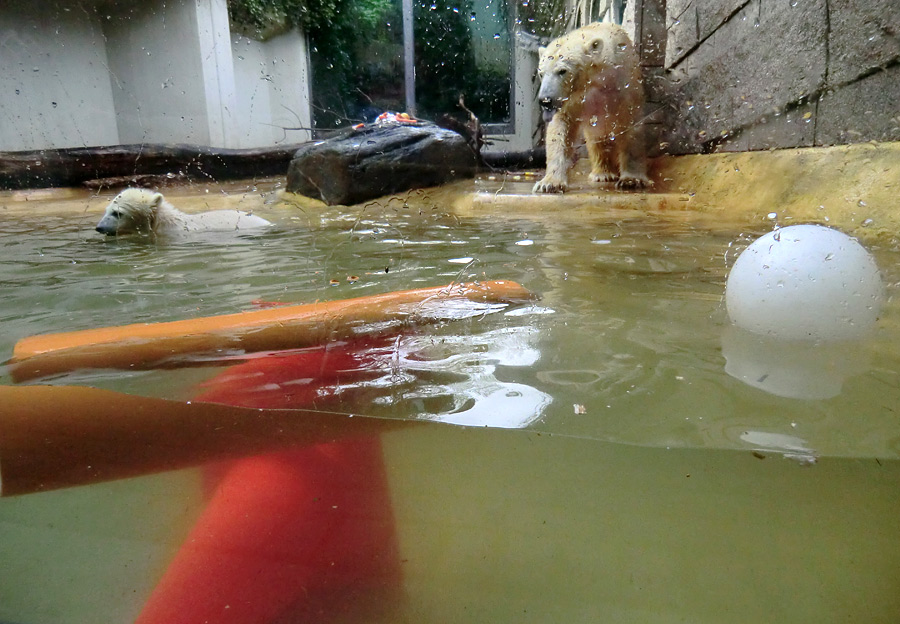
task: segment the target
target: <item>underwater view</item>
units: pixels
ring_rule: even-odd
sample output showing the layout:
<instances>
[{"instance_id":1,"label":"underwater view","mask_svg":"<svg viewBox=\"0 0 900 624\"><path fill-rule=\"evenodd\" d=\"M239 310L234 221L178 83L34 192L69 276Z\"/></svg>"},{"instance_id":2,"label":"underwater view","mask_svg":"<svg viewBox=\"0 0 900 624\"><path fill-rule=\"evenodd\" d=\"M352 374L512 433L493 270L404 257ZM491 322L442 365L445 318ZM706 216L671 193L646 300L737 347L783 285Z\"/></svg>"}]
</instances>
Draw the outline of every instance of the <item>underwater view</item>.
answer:
<instances>
[{"instance_id":1,"label":"underwater view","mask_svg":"<svg viewBox=\"0 0 900 624\"><path fill-rule=\"evenodd\" d=\"M93 229L112 195L74 191L5 193L2 200L3 349L10 358L16 343L34 335L139 323L151 324L460 283L517 282L537 296L508 303L441 305L431 320L381 328L317 346L262 353L201 353L151 366L89 367L43 373L7 363L2 384L19 388L88 386L115 393L85 398L84 417L102 423L109 413L124 424L119 451L90 442L96 431L70 419L55 444L92 449L99 466L64 466L68 452L40 459L49 481L37 482L0 454L3 493L20 495L1 500L0 617L5 621L179 621L176 614L232 612L235 621L579 621L589 614L619 621L892 620L899 608L896 587L900 382L896 251L889 242L869 244L886 288L877 326L863 340L786 349L737 332L724 308L725 281L736 258L770 223L755 232L722 222L708 228L685 211L605 209L564 213L460 209L455 188L422 191L354 207L313 205L286 192L274 181L169 187L165 196L188 210L237 206L274 222L264 231L107 237ZM244 413L196 413L133 437L147 409L169 409L169 404L262 407L277 419L232 429ZM17 449L31 424L4 423L0 448ZM762 365L772 380L745 378ZM127 397L164 401L146 407ZM103 476L102 460L121 471Z\"/></svg>"},{"instance_id":2,"label":"underwater view","mask_svg":"<svg viewBox=\"0 0 900 624\"><path fill-rule=\"evenodd\" d=\"M891 0L37 0L0 5L0 624L596 624L900 623L900 2Z\"/></svg>"}]
</instances>

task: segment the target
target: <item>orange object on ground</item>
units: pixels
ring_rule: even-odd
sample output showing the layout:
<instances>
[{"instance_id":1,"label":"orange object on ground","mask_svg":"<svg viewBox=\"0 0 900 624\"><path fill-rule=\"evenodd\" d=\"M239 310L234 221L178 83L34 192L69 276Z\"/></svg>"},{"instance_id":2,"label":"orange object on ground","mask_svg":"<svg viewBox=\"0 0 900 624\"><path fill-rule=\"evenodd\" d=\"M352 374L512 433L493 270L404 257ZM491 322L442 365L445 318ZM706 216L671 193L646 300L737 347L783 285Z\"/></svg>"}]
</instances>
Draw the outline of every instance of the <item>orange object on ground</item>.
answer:
<instances>
[{"instance_id":1,"label":"orange object on ground","mask_svg":"<svg viewBox=\"0 0 900 624\"><path fill-rule=\"evenodd\" d=\"M534 300L535 295L514 281L487 281L479 283L461 284L394 292L350 299L243 312L235 314L159 323L137 324L34 336L22 339L15 345L10 367L11 374L17 382L83 368L153 368L185 354L226 354L297 348L319 344L331 340L396 330L404 326L454 318L442 310L455 300L466 300L476 303L519 303Z\"/></svg>"}]
</instances>

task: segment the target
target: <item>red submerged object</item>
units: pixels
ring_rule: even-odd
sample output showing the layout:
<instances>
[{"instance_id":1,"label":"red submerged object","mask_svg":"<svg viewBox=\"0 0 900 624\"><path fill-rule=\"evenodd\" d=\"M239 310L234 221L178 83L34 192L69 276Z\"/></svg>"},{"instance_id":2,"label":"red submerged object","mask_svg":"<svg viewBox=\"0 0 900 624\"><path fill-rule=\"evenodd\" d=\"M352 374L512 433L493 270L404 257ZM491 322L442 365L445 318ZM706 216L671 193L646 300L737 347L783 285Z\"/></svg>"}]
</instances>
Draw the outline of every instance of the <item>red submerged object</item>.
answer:
<instances>
[{"instance_id":1,"label":"red submerged object","mask_svg":"<svg viewBox=\"0 0 900 624\"><path fill-rule=\"evenodd\" d=\"M215 486L209 503L136 620L141 624L315 622L352 619L368 621L395 608L401 593L401 570L387 479L378 436L367 435L239 460L210 470L210 474L224 474ZM333 396L341 380L365 375L372 351L385 347L347 343L260 358L230 368L205 384L197 400L252 407L305 408Z\"/></svg>"}]
</instances>

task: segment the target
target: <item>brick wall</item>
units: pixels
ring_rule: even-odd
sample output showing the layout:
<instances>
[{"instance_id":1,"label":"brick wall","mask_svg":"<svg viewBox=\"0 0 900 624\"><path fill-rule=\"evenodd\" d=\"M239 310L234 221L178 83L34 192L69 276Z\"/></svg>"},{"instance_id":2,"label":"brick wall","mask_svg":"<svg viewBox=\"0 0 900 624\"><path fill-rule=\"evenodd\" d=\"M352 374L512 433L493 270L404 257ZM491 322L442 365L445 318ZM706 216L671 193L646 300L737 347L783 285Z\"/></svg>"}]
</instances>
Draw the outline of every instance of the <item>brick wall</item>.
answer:
<instances>
[{"instance_id":1,"label":"brick wall","mask_svg":"<svg viewBox=\"0 0 900 624\"><path fill-rule=\"evenodd\" d=\"M650 121L656 124L655 150L676 154L722 151L740 151L881 141L900 141L900 0L635 0L633 13L635 38L640 41L647 79Z\"/></svg>"}]
</instances>

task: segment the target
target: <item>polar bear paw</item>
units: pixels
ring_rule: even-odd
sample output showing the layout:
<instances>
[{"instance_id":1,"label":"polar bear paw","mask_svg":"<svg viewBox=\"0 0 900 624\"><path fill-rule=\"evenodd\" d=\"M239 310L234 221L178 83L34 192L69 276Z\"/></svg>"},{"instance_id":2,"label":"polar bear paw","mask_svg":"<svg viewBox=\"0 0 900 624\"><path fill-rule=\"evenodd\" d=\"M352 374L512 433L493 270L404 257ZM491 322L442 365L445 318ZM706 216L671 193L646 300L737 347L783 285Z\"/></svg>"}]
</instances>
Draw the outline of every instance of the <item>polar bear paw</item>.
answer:
<instances>
[{"instance_id":1,"label":"polar bear paw","mask_svg":"<svg viewBox=\"0 0 900 624\"><path fill-rule=\"evenodd\" d=\"M620 190L640 190L652 187L652 183L646 175L640 174L633 174L627 173L622 175L621 175L615 183L616 188Z\"/></svg>"},{"instance_id":2,"label":"polar bear paw","mask_svg":"<svg viewBox=\"0 0 900 624\"><path fill-rule=\"evenodd\" d=\"M566 180L557 178L552 176L546 176L534 185L533 190L534 193L564 193L568 188L568 184Z\"/></svg>"},{"instance_id":3,"label":"polar bear paw","mask_svg":"<svg viewBox=\"0 0 900 624\"><path fill-rule=\"evenodd\" d=\"M598 183L602 184L618 182L619 176L610 172L603 172L593 172L589 174L589 180L594 183Z\"/></svg>"}]
</instances>

